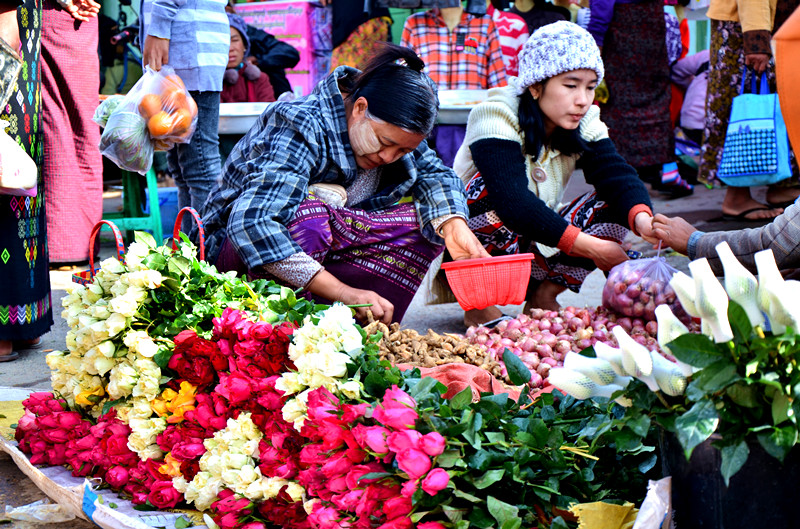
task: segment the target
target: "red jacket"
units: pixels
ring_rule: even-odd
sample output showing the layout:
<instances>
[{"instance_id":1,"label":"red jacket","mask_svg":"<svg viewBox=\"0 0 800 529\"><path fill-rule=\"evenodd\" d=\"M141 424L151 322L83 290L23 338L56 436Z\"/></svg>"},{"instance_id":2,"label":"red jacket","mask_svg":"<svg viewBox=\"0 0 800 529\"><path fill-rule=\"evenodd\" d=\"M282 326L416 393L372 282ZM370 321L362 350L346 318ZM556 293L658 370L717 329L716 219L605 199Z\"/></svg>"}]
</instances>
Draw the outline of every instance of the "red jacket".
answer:
<instances>
[{"instance_id":1,"label":"red jacket","mask_svg":"<svg viewBox=\"0 0 800 529\"><path fill-rule=\"evenodd\" d=\"M267 75L262 72L259 78L254 81L247 80L244 75L239 75L238 81L234 84L223 83L223 89L221 93L221 102L225 103L256 102L271 102L275 101L274 92Z\"/></svg>"}]
</instances>

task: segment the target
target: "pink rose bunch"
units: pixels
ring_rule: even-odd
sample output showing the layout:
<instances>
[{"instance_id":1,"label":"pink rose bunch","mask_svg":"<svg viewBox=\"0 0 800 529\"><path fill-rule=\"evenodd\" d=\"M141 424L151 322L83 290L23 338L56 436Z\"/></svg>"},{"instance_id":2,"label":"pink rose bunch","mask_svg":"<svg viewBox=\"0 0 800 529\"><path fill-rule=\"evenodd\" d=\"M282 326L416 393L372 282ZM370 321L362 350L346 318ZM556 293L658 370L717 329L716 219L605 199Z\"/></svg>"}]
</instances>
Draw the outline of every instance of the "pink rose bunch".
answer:
<instances>
[{"instance_id":1,"label":"pink rose bunch","mask_svg":"<svg viewBox=\"0 0 800 529\"><path fill-rule=\"evenodd\" d=\"M67 443L74 440L78 440L87 435L92 425L89 421L83 419L79 413L67 410L66 403L62 400L56 400L52 393L32 393L23 403L26 410L18 422L15 437L22 451L31 454L30 461L37 465L64 465L71 459L74 463L74 453L67 454ZM80 464L73 472L79 472Z\"/></svg>"},{"instance_id":2,"label":"pink rose bunch","mask_svg":"<svg viewBox=\"0 0 800 529\"><path fill-rule=\"evenodd\" d=\"M302 448L300 458L303 468L297 478L310 497L318 499L309 516L310 525L324 529L352 528L361 529L377 526L382 529L410 529L413 525L409 517L413 510L412 495L421 487L427 494L434 495L447 486L450 478L442 468L433 468L434 458L445 450L445 438L435 432L423 434L413 429L417 418L416 403L410 395L393 385L376 406L344 404L323 387L309 393L307 407L308 418L301 433L311 441ZM384 477L364 477L369 474L380 474ZM394 469L394 463L404 474L398 474Z\"/></svg>"}]
</instances>

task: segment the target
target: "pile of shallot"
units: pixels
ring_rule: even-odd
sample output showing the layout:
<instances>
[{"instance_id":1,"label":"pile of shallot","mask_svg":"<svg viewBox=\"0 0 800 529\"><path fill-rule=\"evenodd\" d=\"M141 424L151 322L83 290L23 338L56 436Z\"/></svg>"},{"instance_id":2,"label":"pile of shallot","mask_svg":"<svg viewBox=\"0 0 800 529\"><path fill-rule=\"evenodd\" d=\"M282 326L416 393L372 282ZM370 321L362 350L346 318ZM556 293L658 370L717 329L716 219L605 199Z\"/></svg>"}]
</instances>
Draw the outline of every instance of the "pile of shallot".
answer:
<instances>
[{"instance_id":1,"label":"pile of shallot","mask_svg":"<svg viewBox=\"0 0 800 529\"><path fill-rule=\"evenodd\" d=\"M532 309L529 314L521 314L515 318L503 321L492 329L480 326L468 328L465 336L470 342L488 348L489 358L501 363L503 376L507 374L502 358L506 348L518 356L531 371L532 375L531 385L538 388L544 385L551 367L563 365L564 357L568 351L579 352L600 341L616 347L618 343L610 330L618 324L636 341L651 350L658 350L657 336L657 323L639 318L622 317L603 307L593 308L567 307L559 311L549 311L541 309ZM692 323L690 330L696 331L697 325Z\"/></svg>"}]
</instances>

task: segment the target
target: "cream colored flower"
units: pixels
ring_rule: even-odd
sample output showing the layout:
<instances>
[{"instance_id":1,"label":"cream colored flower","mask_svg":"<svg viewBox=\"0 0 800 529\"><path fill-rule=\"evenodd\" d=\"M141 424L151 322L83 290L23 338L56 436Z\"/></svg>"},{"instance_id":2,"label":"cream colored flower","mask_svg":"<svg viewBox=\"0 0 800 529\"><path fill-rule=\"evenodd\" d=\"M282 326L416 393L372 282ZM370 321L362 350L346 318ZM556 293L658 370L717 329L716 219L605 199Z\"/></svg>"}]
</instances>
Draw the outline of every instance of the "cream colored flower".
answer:
<instances>
[{"instance_id":1,"label":"cream colored flower","mask_svg":"<svg viewBox=\"0 0 800 529\"><path fill-rule=\"evenodd\" d=\"M105 321L106 328L108 333L108 336L112 338L116 336L120 333L128 326L129 322L128 318L120 314L112 313L110 317Z\"/></svg>"},{"instance_id":2,"label":"cream colored flower","mask_svg":"<svg viewBox=\"0 0 800 529\"><path fill-rule=\"evenodd\" d=\"M139 377L138 373L135 367L126 360L119 362L110 370L109 381L107 388L110 397L115 400L129 396L137 382Z\"/></svg>"},{"instance_id":3,"label":"cream colored flower","mask_svg":"<svg viewBox=\"0 0 800 529\"><path fill-rule=\"evenodd\" d=\"M163 279L161 273L155 270L141 270L139 271L128 273L128 281L130 285L137 287L151 289L155 289L161 286Z\"/></svg>"},{"instance_id":4,"label":"cream colored flower","mask_svg":"<svg viewBox=\"0 0 800 529\"><path fill-rule=\"evenodd\" d=\"M343 383L338 383L339 392L349 399L356 399L360 398L361 393L363 390L363 385L360 381L356 380L349 380Z\"/></svg>"}]
</instances>

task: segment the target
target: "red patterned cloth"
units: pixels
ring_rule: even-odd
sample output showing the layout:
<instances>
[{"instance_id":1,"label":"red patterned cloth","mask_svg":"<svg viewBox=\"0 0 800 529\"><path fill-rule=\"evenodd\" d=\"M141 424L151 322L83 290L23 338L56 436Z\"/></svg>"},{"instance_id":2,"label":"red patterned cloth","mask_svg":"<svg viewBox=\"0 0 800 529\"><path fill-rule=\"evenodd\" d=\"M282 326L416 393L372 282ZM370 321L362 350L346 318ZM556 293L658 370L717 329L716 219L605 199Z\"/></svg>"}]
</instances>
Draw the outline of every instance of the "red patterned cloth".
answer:
<instances>
[{"instance_id":1,"label":"red patterned cloth","mask_svg":"<svg viewBox=\"0 0 800 529\"><path fill-rule=\"evenodd\" d=\"M431 368L421 367L408 364L398 364L397 367L402 370L411 369L415 367L419 369L422 376L434 378L443 383L448 388L443 398L451 398L468 387L472 389L474 402L479 399L481 393L490 392L495 394L502 393L508 393L511 399L517 400L520 394L519 390L505 385L484 369L474 365L462 363L450 363Z\"/></svg>"},{"instance_id":2,"label":"red patterned cloth","mask_svg":"<svg viewBox=\"0 0 800 529\"><path fill-rule=\"evenodd\" d=\"M411 15L405 22L400 45L413 48L426 64L425 71L441 89L485 89L506 85L506 74L497 30L493 21L488 15L479 17L463 12L461 20L451 32L442 18L434 9Z\"/></svg>"},{"instance_id":3,"label":"red patterned cloth","mask_svg":"<svg viewBox=\"0 0 800 529\"><path fill-rule=\"evenodd\" d=\"M492 19L497 29L504 63L507 75L512 76L517 76L519 71L518 56L529 36L527 24L523 18L516 14L496 9L491 4L487 8L487 13Z\"/></svg>"},{"instance_id":4,"label":"red patterned cloth","mask_svg":"<svg viewBox=\"0 0 800 529\"><path fill-rule=\"evenodd\" d=\"M46 204L47 236L51 263L85 261L88 257L91 228L102 218L103 190L102 162L98 147L100 139L99 127L91 120L98 103L99 85L99 57L95 51L98 45L98 22L96 17L85 22L77 22L53 0L43 0L41 64L44 143L43 177Z\"/></svg>"}]
</instances>

